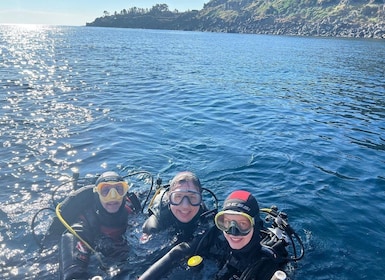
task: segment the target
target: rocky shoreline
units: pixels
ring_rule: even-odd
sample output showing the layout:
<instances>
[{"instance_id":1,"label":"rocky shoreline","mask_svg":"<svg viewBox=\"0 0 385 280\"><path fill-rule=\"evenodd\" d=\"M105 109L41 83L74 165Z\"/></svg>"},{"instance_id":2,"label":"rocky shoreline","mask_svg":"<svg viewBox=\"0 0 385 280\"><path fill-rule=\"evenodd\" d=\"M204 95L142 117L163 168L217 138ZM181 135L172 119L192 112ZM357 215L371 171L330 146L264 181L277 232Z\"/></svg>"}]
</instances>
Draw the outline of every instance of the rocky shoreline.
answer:
<instances>
[{"instance_id":1,"label":"rocky shoreline","mask_svg":"<svg viewBox=\"0 0 385 280\"><path fill-rule=\"evenodd\" d=\"M248 22L235 26L221 26L221 24L217 24L214 28L200 28L201 31L236 33L259 34L285 35L300 36L336 37L353 38L362 38L385 39L385 23L369 24L362 24L364 25L339 22L335 22L331 23L327 22L314 23L304 22L281 22L271 18L252 22Z\"/></svg>"},{"instance_id":2,"label":"rocky shoreline","mask_svg":"<svg viewBox=\"0 0 385 280\"><path fill-rule=\"evenodd\" d=\"M249 0L236 1L222 0L211 0L201 11L195 10L181 13L169 11L167 4L159 4L148 10L135 9L101 17L85 25L89 26L129 28L161 29L176 30L237 33L306 36L360 38L385 39L385 5L376 4L363 2L354 6L345 4L341 5L339 1L328 0L328 6L322 9L315 5L305 4L300 1L304 6L298 7L294 3L289 12L278 12L278 8L282 6L284 2L275 1L275 8L271 8L269 13L262 10L263 1ZM259 3L262 6L251 11L250 5Z\"/></svg>"}]
</instances>

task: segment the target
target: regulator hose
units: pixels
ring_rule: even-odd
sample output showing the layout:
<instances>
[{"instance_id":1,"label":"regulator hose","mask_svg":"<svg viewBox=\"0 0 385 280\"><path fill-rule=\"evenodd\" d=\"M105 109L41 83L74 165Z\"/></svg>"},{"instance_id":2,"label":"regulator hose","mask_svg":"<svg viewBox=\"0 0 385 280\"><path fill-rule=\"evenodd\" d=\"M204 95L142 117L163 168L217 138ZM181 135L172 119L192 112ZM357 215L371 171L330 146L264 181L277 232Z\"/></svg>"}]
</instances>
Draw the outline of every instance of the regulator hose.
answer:
<instances>
[{"instance_id":1,"label":"regulator hose","mask_svg":"<svg viewBox=\"0 0 385 280\"><path fill-rule=\"evenodd\" d=\"M61 203L58 203L55 210L56 215L60 221L68 231L76 237L89 249L94 253L101 266L103 269L107 269L107 267L103 262L99 252L98 252L87 242L68 224L61 214L61 209L60 211Z\"/></svg>"}]
</instances>

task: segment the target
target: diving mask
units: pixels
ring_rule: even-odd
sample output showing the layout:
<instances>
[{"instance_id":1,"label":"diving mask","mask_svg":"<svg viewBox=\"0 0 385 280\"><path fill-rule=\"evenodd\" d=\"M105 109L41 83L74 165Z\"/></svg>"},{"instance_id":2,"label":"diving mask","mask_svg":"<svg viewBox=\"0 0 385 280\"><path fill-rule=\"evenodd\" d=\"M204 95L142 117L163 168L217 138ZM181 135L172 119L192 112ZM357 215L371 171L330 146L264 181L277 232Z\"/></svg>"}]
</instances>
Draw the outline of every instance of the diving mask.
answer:
<instances>
[{"instance_id":1,"label":"diving mask","mask_svg":"<svg viewBox=\"0 0 385 280\"><path fill-rule=\"evenodd\" d=\"M97 192L101 201L104 202L118 201L122 199L127 192L129 187L127 183L123 181L119 182L111 181L107 182L101 182L94 188L94 192Z\"/></svg>"},{"instance_id":2,"label":"diving mask","mask_svg":"<svg viewBox=\"0 0 385 280\"><path fill-rule=\"evenodd\" d=\"M220 212L216 214L215 219L215 223L217 228L228 234L236 236L245 236L249 234L254 225L254 218L247 214L246 213L229 210L225 210Z\"/></svg>"},{"instance_id":3,"label":"diving mask","mask_svg":"<svg viewBox=\"0 0 385 280\"><path fill-rule=\"evenodd\" d=\"M170 192L169 199L171 205L179 205L184 201L182 200L187 199L190 205L194 206L198 206L201 204L202 198L201 194L200 192L192 191L186 191L176 190L178 191L174 191Z\"/></svg>"}]
</instances>

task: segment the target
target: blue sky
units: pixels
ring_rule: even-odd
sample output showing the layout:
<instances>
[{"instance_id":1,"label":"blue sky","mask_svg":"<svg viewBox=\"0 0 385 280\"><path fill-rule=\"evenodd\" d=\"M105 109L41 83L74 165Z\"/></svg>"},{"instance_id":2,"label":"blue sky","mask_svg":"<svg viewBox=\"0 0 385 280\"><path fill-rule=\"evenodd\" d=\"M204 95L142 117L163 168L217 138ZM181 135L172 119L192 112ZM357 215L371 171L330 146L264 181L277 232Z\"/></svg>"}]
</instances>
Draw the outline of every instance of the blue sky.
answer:
<instances>
[{"instance_id":1,"label":"blue sky","mask_svg":"<svg viewBox=\"0 0 385 280\"><path fill-rule=\"evenodd\" d=\"M211 0L0 0L0 24L40 24L63 25L83 26L87 22L91 22L96 18L102 16L104 11L112 13L119 12L125 8L135 7L144 8L150 8L156 4L167 4L170 10L178 9L181 13L183 11L203 8L204 3L207 3Z\"/></svg>"}]
</instances>

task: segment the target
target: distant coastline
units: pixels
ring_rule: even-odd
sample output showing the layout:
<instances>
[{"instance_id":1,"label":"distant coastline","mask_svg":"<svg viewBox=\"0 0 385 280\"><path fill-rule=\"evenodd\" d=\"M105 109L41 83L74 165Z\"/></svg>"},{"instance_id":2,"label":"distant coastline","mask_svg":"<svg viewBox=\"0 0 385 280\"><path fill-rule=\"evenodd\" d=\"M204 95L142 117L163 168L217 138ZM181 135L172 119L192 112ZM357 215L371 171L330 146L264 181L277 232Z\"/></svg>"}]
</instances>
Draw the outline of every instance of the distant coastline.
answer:
<instances>
[{"instance_id":1,"label":"distant coastline","mask_svg":"<svg viewBox=\"0 0 385 280\"><path fill-rule=\"evenodd\" d=\"M213 0L203 6L203 10L195 10L183 12L169 10L167 4L156 4L150 9L144 9L135 7L112 13L105 11L103 16L97 18L92 22L85 24L90 27L109 27L155 29L216 32L264 34L307 36L385 39L385 6L384 1L343 1L325 0L311 1L319 4L304 4L310 1L294 1L288 0L284 1L222 0Z\"/></svg>"}]
</instances>

